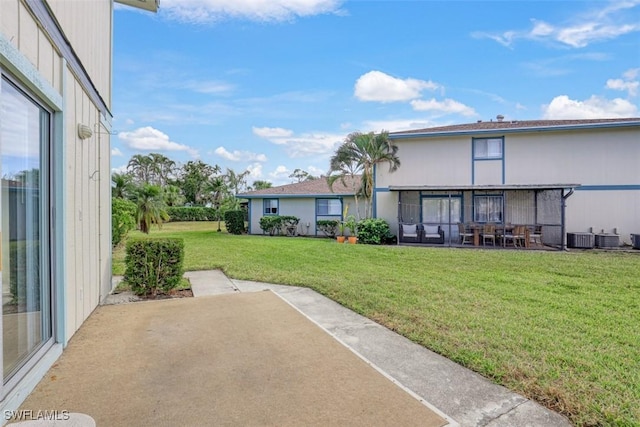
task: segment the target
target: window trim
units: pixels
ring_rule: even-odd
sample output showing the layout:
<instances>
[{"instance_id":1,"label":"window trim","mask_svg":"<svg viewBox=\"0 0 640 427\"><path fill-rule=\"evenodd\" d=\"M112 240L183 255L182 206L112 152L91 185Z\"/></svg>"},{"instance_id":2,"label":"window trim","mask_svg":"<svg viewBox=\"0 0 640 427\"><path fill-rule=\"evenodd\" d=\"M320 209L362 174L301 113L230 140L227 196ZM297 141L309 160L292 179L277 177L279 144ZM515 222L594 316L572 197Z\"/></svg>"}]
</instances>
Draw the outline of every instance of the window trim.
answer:
<instances>
[{"instance_id":1,"label":"window trim","mask_svg":"<svg viewBox=\"0 0 640 427\"><path fill-rule=\"evenodd\" d=\"M472 154L474 160L500 160L504 158L504 136L500 137L492 137L472 138ZM493 141L500 141L500 155L489 155L489 141ZM477 144L483 141L487 141L487 156L481 156L477 155Z\"/></svg>"},{"instance_id":2,"label":"window trim","mask_svg":"<svg viewBox=\"0 0 640 427\"><path fill-rule=\"evenodd\" d=\"M262 208L263 215L279 215L280 211L279 210L279 199L277 198L267 198L263 199L263 210ZM267 212L267 202L273 202L271 201L275 201L275 212ZM269 210L273 210L274 209L271 205L271 203L269 203Z\"/></svg>"},{"instance_id":3,"label":"window trim","mask_svg":"<svg viewBox=\"0 0 640 427\"><path fill-rule=\"evenodd\" d=\"M343 203L342 199L338 198L316 198L316 216L329 217L340 217L342 216L343 208ZM319 202L322 201L337 201L339 205L338 213L333 214L331 213L321 213L319 207ZM329 204L328 203L327 208L329 208Z\"/></svg>"}]
</instances>

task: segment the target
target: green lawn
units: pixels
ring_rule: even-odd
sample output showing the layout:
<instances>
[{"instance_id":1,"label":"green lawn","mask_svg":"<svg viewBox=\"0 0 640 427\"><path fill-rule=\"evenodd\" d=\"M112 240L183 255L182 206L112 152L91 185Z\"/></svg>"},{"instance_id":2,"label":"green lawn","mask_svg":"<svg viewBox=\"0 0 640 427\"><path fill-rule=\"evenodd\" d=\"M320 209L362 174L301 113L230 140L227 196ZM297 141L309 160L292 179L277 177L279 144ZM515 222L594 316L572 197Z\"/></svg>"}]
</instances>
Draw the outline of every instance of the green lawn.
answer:
<instances>
[{"instance_id":1,"label":"green lawn","mask_svg":"<svg viewBox=\"0 0 640 427\"><path fill-rule=\"evenodd\" d=\"M309 287L415 341L507 387L566 415L577 425L640 425L640 252L538 252L355 245L340 245L329 239L239 236L216 232L217 223L168 223L160 230L154 228L150 236L184 237L185 243L185 266L187 270L220 268L232 278ZM114 252L114 274L123 274L124 252L122 248Z\"/></svg>"}]
</instances>

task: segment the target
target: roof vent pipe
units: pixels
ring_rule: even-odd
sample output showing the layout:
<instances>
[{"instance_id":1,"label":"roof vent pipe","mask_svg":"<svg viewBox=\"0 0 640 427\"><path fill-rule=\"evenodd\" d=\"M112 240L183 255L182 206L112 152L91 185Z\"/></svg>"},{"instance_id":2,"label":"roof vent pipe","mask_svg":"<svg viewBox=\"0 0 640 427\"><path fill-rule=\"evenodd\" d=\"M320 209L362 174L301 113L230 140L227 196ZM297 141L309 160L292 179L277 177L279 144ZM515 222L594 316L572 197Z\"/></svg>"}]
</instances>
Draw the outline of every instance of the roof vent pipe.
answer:
<instances>
[{"instance_id":1,"label":"roof vent pipe","mask_svg":"<svg viewBox=\"0 0 640 427\"><path fill-rule=\"evenodd\" d=\"M496 116L496 118L498 122L502 122L504 120L504 116L500 114Z\"/></svg>"}]
</instances>

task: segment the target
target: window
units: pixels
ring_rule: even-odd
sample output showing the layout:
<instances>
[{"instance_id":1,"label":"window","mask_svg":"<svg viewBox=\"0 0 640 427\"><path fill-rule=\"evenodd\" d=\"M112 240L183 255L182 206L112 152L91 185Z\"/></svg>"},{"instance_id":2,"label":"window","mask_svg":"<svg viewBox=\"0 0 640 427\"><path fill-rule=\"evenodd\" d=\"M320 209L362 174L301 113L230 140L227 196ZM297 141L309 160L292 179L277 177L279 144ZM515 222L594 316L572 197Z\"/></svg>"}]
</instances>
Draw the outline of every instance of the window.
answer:
<instances>
[{"instance_id":1,"label":"window","mask_svg":"<svg viewBox=\"0 0 640 427\"><path fill-rule=\"evenodd\" d=\"M498 223L502 222L503 215L502 211L503 207L503 196L476 196L474 199L474 221L482 223L490 222L494 222Z\"/></svg>"},{"instance_id":2,"label":"window","mask_svg":"<svg viewBox=\"0 0 640 427\"><path fill-rule=\"evenodd\" d=\"M279 201L278 199L264 199L263 202L263 207L264 207L263 211L265 215L278 215Z\"/></svg>"},{"instance_id":3,"label":"window","mask_svg":"<svg viewBox=\"0 0 640 427\"><path fill-rule=\"evenodd\" d=\"M337 199L317 199L316 202L317 215L322 216L340 216L342 211L342 204L341 200Z\"/></svg>"},{"instance_id":4,"label":"window","mask_svg":"<svg viewBox=\"0 0 640 427\"><path fill-rule=\"evenodd\" d=\"M50 113L9 80L2 77L0 81L0 165L2 181L0 203L0 273L3 286L2 303L2 356L4 385L11 380L33 355L52 338L50 277L48 244L50 239L48 217L48 153L50 129Z\"/></svg>"},{"instance_id":5,"label":"window","mask_svg":"<svg viewBox=\"0 0 640 427\"><path fill-rule=\"evenodd\" d=\"M486 139L473 139L474 151L474 159L498 159L502 158L503 138L490 138Z\"/></svg>"}]
</instances>

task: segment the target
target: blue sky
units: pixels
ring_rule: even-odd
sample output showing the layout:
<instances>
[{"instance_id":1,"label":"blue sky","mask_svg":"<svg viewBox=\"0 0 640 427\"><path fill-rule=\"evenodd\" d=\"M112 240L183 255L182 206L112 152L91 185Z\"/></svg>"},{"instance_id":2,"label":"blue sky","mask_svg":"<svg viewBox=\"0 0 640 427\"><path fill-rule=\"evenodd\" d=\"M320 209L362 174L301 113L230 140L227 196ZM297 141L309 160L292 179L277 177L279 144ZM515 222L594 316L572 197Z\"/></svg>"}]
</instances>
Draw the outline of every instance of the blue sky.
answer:
<instances>
[{"instance_id":1,"label":"blue sky","mask_svg":"<svg viewBox=\"0 0 640 427\"><path fill-rule=\"evenodd\" d=\"M640 0L586 1L374 1L301 0L162 0L157 15L118 5L115 9L114 27L112 168L120 171L133 154L159 152L181 163L197 159L237 171L251 170L249 181L266 180L276 185L292 182L289 175L296 167L317 175L327 172L330 155L351 131L394 131L488 120L501 113L507 119L554 119L640 116Z\"/></svg>"}]
</instances>

